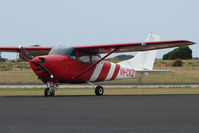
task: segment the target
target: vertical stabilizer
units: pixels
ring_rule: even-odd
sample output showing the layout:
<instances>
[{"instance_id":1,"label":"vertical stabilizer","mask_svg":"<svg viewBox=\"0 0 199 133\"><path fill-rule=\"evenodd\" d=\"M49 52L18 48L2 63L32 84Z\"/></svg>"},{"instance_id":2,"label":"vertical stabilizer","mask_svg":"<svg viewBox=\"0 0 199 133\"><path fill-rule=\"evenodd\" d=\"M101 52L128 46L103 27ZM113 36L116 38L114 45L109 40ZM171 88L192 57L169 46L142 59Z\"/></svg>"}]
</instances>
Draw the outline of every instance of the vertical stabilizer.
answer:
<instances>
[{"instance_id":1,"label":"vertical stabilizer","mask_svg":"<svg viewBox=\"0 0 199 133\"><path fill-rule=\"evenodd\" d=\"M150 51L138 52L138 53L134 58L124 61L123 61L119 63L118 64L131 66L133 69L138 70L152 70L153 68L154 63L156 54L157 52L157 50L152 50ZM159 41L160 41L160 36L150 33L147 37L146 42Z\"/></svg>"}]
</instances>

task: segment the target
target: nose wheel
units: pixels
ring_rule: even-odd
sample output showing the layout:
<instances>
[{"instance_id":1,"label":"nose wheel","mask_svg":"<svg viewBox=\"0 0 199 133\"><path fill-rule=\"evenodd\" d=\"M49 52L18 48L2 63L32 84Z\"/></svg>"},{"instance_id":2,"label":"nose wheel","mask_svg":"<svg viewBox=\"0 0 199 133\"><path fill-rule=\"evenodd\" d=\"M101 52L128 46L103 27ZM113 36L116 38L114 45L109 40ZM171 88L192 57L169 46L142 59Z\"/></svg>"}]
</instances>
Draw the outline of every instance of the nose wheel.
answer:
<instances>
[{"instance_id":1,"label":"nose wheel","mask_svg":"<svg viewBox=\"0 0 199 133\"><path fill-rule=\"evenodd\" d=\"M51 90L48 86L46 89L45 87L44 94L46 97L53 96L55 95L55 90L53 89Z\"/></svg>"},{"instance_id":2,"label":"nose wheel","mask_svg":"<svg viewBox=\"0 0 199 133\"><path fill-rule=\"evenodd\" d=\"M58 84L56 84L52 82L47 82L47 88L45 88L44 92L44 96L49 97L50 96L54 96L55 94L55 88L58 87Z\"/></svg>"},{"instance_id":3,"label":"nose wheel","mask_svg":"<svg viewBox=\"0 0 199 133\"><path fill-rule=\"evenodd\" d=\"M104 92L104 90L102 86L97 86L95 89L95 94L98 96L102 96Z\"/></svg>"}]
</instances>

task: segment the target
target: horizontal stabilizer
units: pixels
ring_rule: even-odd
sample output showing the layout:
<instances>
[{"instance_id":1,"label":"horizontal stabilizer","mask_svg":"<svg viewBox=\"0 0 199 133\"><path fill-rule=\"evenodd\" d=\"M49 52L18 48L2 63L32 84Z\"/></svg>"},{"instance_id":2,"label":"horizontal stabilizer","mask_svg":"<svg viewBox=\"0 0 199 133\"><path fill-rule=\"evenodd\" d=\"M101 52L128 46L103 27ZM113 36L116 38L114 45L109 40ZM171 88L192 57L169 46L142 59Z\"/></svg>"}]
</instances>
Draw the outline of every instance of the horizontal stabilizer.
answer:
<instances>
[{"instance_id":1,"label":"horizontal stabilizer","mask_svg":"<svg viewBox=\"0 0 199 133\"><path fill-rule=\"evenodd\" d=\"M163 74L174 73L174 71L170 70L136 70L135 73L135 77L133 78L143 78L143 77L148 75L151 74Z\"/></svg>"},{"instance_id":2,"label":"horizontal stabilizer","mask_svg":"<svg viewBox=\"0 0 199 133\"><path fill-rule=\"evenodd\" d=\"M174 73L174 71L170 70L136 70L136 73L159 73L157 74L162 73Z\"/></svg>"}]
</instances>

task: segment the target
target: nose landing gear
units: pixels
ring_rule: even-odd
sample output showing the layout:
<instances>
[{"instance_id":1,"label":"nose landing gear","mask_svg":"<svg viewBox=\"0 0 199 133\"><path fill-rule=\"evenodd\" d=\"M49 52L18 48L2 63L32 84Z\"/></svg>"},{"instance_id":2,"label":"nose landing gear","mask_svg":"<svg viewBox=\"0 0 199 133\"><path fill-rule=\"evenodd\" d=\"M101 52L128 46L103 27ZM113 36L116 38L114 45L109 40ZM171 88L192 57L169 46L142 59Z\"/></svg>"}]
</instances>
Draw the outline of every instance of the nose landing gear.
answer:
<instances>
[{"instance_id":1,"label":"nose landing gear","mask_svg":"<svg viewBox=\"0 0 199 133\"><path fill-rule=\"evenodd\" d=\"M52 82L47 82L47 88L45 88L44 92L44 96L49 97L50 96L54 96L55 94L55 88L58 87L58 84L56 84Z\"/></svg>"},{"instance_id":2,"label":"nose landing gear","mask_svg":"<svg viewBox=\"0 0 199 133\"><path fill-rule=\"evenodd\" d=\"M53 88L51 91L49 87L47 87L46 89L45 87L44 94L46 97L53 96L55 95L55 90Z\"/></svg>"}]
</instances>

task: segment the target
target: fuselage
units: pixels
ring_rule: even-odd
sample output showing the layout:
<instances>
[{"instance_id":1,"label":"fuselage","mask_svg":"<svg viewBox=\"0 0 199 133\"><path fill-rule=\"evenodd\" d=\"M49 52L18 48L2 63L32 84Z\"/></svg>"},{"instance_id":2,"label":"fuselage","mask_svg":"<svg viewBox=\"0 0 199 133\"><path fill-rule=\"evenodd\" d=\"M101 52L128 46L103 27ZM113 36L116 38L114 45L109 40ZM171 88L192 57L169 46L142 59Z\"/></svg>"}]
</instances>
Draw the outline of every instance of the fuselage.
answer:
<instances>
[{"instance_id":1,"label":"fuselage","mask_svg":"<svg viewBox=\"0 0 199 133\"><path fill-rule=\"evenodd\" d=\"M135 76L135 70L128 66L121 65L116 63L113 63L105 61L100 62L92 68L84 73L82 75L75 79L72 78L76 76L78 76L77 75L93 64L94 63L84 62L80 61L78 58L74 59L71 58L65 55L59 54L50 54L52 55L40 56L36 57L32 60L38 61L46 68L47 68L49 72L51 72L53 76L53 79L50 79L48 75L45 73L43 69L41 69L39 65L36 65L32 63L30 63L31 67L34 72L38 77L40 79L45 83L50 80L53 80L53 82L58 83L81 83L89 81L92 82L106 81L113 80L123 79L134 78Z\"/></svg>"}]
</instances>

